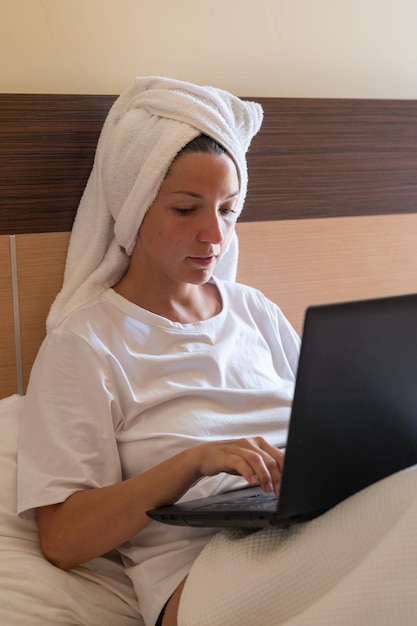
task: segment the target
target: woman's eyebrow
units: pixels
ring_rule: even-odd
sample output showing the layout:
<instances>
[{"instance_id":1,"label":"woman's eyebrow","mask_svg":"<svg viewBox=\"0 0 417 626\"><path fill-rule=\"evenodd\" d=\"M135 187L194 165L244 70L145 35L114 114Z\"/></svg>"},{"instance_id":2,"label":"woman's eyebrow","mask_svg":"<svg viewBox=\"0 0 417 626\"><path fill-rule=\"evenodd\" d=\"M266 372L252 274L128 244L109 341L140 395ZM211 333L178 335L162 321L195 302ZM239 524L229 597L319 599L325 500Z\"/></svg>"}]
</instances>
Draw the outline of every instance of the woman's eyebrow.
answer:
<instances>
[{"instance_id":1,"label":"woman's eyebrow","mask_svg":"<svg viewBox=\"0 0 417 626\"><path fill-rule=\"evenodd\" d=\"M198 199L202 199L205 197L201 194L199 194L191 191L183 190L178 190L170 192L170 195L187 195L194 198ZM239 195L239 191L236 191L225 197L225 201L233 199Z\"/></svg>"}]
</instances>

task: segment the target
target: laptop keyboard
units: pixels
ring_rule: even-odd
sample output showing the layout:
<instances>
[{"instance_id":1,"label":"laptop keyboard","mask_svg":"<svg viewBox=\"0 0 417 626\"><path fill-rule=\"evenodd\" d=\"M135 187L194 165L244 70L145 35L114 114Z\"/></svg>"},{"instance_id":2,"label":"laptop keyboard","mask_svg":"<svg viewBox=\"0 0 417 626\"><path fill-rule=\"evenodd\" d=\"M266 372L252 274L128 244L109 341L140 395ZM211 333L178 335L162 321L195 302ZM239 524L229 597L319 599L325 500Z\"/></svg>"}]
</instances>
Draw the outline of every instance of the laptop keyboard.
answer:
<instances>
[{"instance_id":1,"label":"laptop keyboard","mask_svg":"<svg viewBox=\"0 0 417 626\"><path fill-rule=\"evenodd\" d=\"M265 493L258 493L250 496L244 495L238 498L233 498L229 500L226 500L220 503L212 503L202 506L200 510L209 510L213 509L218 510L231 510L235 509L238 510L243 508L249 510L271 510L271 503L276 505L277 497L272 493Z\"/></svg>"}]
</instances>

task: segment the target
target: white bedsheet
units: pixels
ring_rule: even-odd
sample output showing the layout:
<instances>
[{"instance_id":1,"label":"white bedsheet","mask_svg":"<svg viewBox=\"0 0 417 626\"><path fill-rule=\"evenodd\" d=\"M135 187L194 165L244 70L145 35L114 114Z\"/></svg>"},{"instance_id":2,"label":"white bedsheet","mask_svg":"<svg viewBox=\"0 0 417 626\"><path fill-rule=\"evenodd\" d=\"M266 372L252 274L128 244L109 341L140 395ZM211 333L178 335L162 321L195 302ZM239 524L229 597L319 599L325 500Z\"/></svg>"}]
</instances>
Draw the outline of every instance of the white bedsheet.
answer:
<instances>
[{"instance_id":1,"label":"white bedsheet","mask_svg":"<svg viewBox=\"0 0 417 626\"><path fill-rule=\"evenodd\" d=\"M16 518L16 461L17 439L23 400L21 396L15 395L0 401L0 626L143 626L135 594L120 562L105 558L99 558L67 572L57 569L42 556L35 524Z\"/></svg>"}]
</instances>

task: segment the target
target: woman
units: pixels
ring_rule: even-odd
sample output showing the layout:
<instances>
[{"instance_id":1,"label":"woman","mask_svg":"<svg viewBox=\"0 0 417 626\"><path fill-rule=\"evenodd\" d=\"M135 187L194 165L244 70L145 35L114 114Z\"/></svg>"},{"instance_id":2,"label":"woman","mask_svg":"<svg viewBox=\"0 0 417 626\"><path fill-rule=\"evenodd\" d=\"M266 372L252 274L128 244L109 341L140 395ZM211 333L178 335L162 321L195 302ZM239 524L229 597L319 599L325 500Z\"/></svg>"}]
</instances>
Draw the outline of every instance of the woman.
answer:
<instances>
[{"instance_id":1,"label":"woman","mask_svg":"<svg viewBox=\"0 0 417 626\"><path fill-rule=\"evenodd\" d=\"M56 566L67 569L117 548L122 556L137 593L146 625L175 626L182 587L194 560L213 535L214 529L173 528L150 521L145 511L167 503L226 491L245 484L260 484L264 490L278 492L285 441L300 340L277 307L255 290L233 282L236 265L235 223L243 205L247 183L245 153L262 120L260 105L244 102L223 91L160 78L140 79L116 101L102 130L95 163L74 224L63 287L49 314L47 335L32 372L23 419L19 455L19 513L28 517L36 514L43 552Z\"/></svg>"}]
</instances>

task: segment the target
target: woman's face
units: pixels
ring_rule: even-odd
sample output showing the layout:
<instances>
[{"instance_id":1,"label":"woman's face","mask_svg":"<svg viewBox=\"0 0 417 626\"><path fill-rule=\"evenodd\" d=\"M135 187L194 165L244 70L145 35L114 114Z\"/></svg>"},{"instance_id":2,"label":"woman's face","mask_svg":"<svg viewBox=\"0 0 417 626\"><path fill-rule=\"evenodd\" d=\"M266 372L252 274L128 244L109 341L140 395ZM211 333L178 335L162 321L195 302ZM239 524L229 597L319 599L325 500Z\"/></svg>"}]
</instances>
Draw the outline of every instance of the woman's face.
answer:
<instances>
[{"instance_id":1,"label":"woman's face","mask_svg":"<svg viewBox=\"0 0 417 626\"><path fill-rule=\"evenodd\" d=\"M175 159L164 181L154 202L145 216L141 226L132 259L139 271L144 270L151 285L153 280L168 286L181 283L202 284L208 281L228 244L235 227L236 216L234 212L238 201L239 191L239 181L236 167L232 159L226 154L185 153Z\"/></svg>"}]
</instances>

